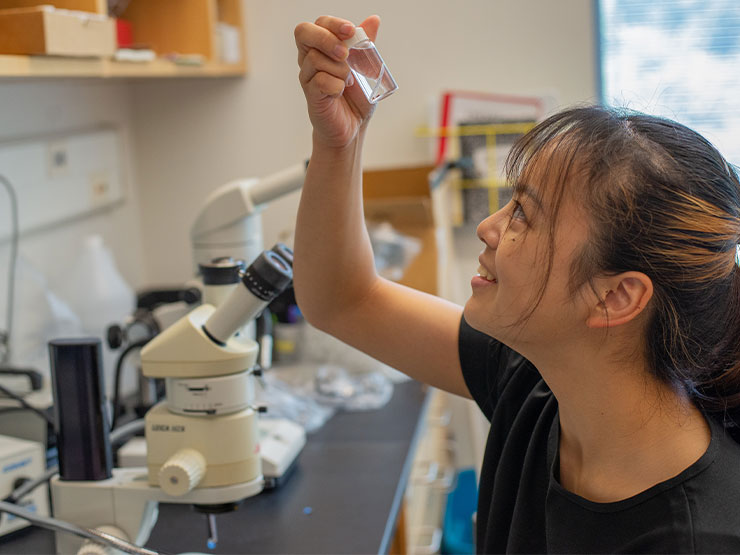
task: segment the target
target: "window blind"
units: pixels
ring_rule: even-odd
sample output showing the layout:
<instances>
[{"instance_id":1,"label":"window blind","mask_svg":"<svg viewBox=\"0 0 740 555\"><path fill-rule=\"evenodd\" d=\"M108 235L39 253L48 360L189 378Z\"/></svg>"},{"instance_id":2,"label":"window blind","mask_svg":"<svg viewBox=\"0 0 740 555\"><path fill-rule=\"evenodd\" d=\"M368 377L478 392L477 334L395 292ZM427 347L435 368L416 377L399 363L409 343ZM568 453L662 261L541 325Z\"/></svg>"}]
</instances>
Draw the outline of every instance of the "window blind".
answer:
<instances>
[{"instance_id":1,"label":"window blind","mask_svg":"<svg viewBox=\"0 0 740 555\"><path fill-rule=\"evenodd\" d=\"M677 120L703 134L734 164L740 164L740 0L597 0L598 4L602 90L602 101L608 105L625 107Z\"/></svg>"}]
</instances>

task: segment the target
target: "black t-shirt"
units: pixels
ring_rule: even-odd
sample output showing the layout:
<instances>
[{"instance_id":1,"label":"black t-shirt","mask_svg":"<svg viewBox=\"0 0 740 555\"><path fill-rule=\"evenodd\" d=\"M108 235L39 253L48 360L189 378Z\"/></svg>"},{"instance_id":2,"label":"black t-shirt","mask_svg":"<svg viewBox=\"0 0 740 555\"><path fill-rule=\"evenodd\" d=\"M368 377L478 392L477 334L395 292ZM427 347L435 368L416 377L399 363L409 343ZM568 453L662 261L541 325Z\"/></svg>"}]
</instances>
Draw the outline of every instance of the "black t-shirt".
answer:
<instances>
[{"instance_id":1,"label":"black t-shirt","mask_svg":"<svg viewBox=\"0 0 740 555\"><path fill-rule=\"evenodd\" d=\"M471 328L463 319L460 326L459 351L464 378L472 396L491 423L480 479L476 544L478 552L546 553L740 553L740 445L729 436L719 422L710 417L711 439L706 454L679 475L625 500L612 503L595 503L565 490L558 482L559 417L557 401L532 363L498 341Z\"/></svg>"}]
</instances>

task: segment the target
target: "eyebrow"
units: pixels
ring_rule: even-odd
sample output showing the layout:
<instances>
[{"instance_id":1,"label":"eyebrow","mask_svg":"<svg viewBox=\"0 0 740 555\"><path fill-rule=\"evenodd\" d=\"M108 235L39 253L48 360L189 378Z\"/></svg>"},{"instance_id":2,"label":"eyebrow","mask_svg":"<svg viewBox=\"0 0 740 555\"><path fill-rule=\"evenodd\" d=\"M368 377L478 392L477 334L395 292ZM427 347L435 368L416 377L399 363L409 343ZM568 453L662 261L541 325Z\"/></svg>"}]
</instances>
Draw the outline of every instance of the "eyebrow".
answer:
<instances>
[{"instance_id":1,"label":"eyebrow","mask_svg":"<svg viewBox=\"0 0 740 555\"><path fill-rule=\"evenodd\" d=\"M524 195L531 199L536 206L537 210L544 211L543 206L540 200L532 188L525 184L517 184L513 191L515 195Z\"/></svg>"}]
</instances>

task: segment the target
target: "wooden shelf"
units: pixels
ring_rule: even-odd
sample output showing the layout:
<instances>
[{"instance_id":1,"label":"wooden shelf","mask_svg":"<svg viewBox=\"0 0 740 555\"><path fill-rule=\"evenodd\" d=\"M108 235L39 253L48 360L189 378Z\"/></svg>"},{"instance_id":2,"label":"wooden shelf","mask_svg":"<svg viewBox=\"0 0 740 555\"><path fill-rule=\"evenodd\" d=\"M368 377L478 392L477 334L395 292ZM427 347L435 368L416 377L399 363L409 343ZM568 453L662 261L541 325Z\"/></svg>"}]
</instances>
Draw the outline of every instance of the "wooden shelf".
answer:
<instances>
[{"instance_id":1,"label":"wooden shelf","mask_svg":"<svg viewBox=\"0 0 740 555\"><path fill-rule=\"evenodd\" d=\"M220 77L244 75L247 67L243 64L233 65L211 62L196 66L178 64L166 59L158 59L146 63L123 62L97 58L74 58L43 56L0 55L0 78L44 78L55 77L128 78L198 77Z\"/></svg>"},{"instance_id":2,"label":"wooden shelf","mask_svg":"<svg viewBox=\"0 0 740 555\"><path fill-rule=\"evenodd\" d=\"M69 57L49 55L28 55L0 54L0 78L62 78L66 77L109 78L223 77L244 75L246 71L245 46L241 0L129 0L120 17L131 25L133 42L151 49L159 56L153 62L118 62L106 57ZM107 14L108 0L0 0L0 8L21 8L43 3L63 9L80 10L100 14ZM238 30L238 44L240 55L230 57L235 61L242 58L238 63L222 63L217 28L219 24ZM185 56L199 56L206 61L201 65L188 65L176 63L166 56L174 51ZM235 51L232 40L231 52Z\"/></svg>"}]
</instances>

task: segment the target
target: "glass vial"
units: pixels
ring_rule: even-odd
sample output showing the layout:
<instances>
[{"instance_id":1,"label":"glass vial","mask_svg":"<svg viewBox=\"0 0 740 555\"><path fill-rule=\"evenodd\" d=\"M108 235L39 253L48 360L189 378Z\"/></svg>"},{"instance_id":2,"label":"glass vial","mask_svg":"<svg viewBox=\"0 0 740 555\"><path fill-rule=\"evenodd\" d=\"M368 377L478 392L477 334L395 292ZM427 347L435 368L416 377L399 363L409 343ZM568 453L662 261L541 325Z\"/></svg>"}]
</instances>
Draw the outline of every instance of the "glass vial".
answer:
<instances>
[{"instance_id":1,"label":"glass vial","mask_svg":"<svg viewBox=\"0 0 740 555\"><path fill-rule=\"evenodd\" d=\"M349 66L355 79L370 103L374 104L392 94L398 87L374 44L369 38L362 27L356 27L354 36L344 41L349 50L347 60Z\"/></svg>"}]
</instances>

